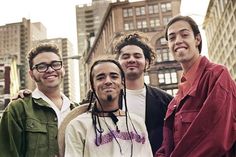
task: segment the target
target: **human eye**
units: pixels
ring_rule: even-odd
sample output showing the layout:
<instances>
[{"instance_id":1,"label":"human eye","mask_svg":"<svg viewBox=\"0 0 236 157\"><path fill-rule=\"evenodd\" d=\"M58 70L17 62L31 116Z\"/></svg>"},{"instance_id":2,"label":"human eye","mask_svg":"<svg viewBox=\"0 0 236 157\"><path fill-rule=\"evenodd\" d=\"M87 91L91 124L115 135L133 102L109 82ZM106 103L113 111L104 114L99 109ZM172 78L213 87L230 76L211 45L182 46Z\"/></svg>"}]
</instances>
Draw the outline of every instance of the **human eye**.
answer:
<instances>
[{"instance_id":1,"label":"human eye","mask_svg":"<svg viewBox=\"0 0 236 157\"><path fill-rule=\"evenodd\" d=\"M129 57L129 55L128 54L124 54L120 57L123 59L128 59Z\"/></svg>"},{"instance_id":2,"label":"human eye","mask_svg":"<svg viewBox=\"0 0 236 157\"><path fill-rule=\"evenodd\" d=\"M184 37L188 37L190 34L190 32L186 30L182 32L181 31L181 36Z\"/></svg>"},{"instance_id":3,"label":"human eye","mask_svg":"<svg viewBox=\"0 0 236 157\"><path fill-rule=\"evenodd\" d=\"M114 79L120 78L119 77L119 75L117 74L111 74L111 78Z\"/></svg>"},{"instance_id":4,"label":"human eye","mask_svg":"<svg viewBox=\"0 0 236 157\"><path fill-rule=\"evenodd\" d=\"M51 64L53 68L60 68L62 66L62 62L60 61L53 61Z\"/></svg>"},{"instance_id":5,"label":"human eye","mask_svg":"<svg viewBox=\"0 0 236 157\"><path fill-rule=\"evenodd\" d=\"M175 35L169 35L168 37L168 41L172 41L175 40Z\"/></svg>"},{"instance_id":6,"label":"human eye","mask_svg":"<svg viewBox=\"0 0 236 157\"><path fill-rule=\"evenodd\" d=\"M103 75L98 75L97 77L96 75L96 80L102 80L106 77Z\"/></svg>"},{"instance_id":7,"label":"human eye","mask_svg":"<svg viewBox=\"0 0 236 157\"><path fill-rule=\"evenodd\" d=\"M136 58L142 58L143 56L144 55L138 53L133 56Z\"/></svg>"},{"instance_id":8,"label":"human eye","mask_svg":"<svg viewBox=\"0 0 236 157\"><path fill-rule=\"evenodd\" d=\"M39 70L43 70L47 68L47 64L45 63L41 63L37 65L36 64L36 68Z\"/></svg>"}]
</instances>

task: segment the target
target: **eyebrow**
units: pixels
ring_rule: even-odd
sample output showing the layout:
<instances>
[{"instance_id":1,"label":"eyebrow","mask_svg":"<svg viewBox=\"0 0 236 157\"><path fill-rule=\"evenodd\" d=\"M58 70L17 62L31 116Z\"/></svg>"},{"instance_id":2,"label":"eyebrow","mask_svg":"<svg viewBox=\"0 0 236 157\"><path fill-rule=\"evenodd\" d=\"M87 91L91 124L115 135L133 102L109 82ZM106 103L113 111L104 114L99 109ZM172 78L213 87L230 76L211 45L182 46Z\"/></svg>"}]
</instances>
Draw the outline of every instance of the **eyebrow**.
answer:
<instances>
[{"instance_id":1,"label":"eyebrow","mask_svg":"<svg viewBox=\"0 0 236 157\"><path fill-rule=\"evenodd\" d=\"M184 32L185 31L190 32L190 30L188 29L182 29L178 31L179 32ZM168 36L176 34L177 32L173 32L169 34L168 35Z\"/></svg>"},{"instance_id":2,"label":"eyebrow","mask_svg":"<svg viewBox=\"0 0 236 157\"><path fill-rule=\"evenodd\" d=\"M95 76L96 78L101 76L105 76L107 74L103 73L101 73ZM115 72L110 72L109 75L119 75L119 73Z\"/></svg>"}]
</instances>

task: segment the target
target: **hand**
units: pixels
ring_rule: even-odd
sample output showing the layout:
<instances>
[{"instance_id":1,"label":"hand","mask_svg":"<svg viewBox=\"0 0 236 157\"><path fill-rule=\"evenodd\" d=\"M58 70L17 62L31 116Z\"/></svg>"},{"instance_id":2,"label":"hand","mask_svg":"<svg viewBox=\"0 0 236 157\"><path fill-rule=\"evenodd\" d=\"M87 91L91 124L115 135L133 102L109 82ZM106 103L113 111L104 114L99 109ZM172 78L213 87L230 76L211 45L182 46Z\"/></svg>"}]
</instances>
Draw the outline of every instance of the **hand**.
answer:
<instances>
[{"instance_id":1,"label":"hand","mask_svg":"<svg viewBox=\"0 0 236 157\"><path fill-rule=\"evenodd\" d=\"M24 90L20 90L17 94L12 97L12 100L17 100L19 98L23 98L28 96L33 92L31 90L27 89L22 89Z\"/></svg>"}]
</instances>

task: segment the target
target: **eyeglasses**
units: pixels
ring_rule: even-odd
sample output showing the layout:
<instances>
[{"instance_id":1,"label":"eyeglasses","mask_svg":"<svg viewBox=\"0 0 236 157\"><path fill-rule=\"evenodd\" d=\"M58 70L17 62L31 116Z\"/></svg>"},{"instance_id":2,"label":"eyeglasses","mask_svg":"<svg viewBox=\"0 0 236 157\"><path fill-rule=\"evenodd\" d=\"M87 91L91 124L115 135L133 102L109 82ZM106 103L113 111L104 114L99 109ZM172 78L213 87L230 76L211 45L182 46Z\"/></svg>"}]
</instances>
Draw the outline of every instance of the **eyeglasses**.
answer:
<instances>
[{"instance_id":1,"label":"eyeglasses","mask_svg":"<svg viewBox=\"0 0 236 157\"><path fill-rule=\"evenodd\" d=\"M32 67L32 70L35 69L40 73L43 73L47 71L49 67L50 67L55 70L60 70L62 67L62 61L53 61L49 64L45 63L41 63L37 64Z\"/></svg>"}]
</instances>

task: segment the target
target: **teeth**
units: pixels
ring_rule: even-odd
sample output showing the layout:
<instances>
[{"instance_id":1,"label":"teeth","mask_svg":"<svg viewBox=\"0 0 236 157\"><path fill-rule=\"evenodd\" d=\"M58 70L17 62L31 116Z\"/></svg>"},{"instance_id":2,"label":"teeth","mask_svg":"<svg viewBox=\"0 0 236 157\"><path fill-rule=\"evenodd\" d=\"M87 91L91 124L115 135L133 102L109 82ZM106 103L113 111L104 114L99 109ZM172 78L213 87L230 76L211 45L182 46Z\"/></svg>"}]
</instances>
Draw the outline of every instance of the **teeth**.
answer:
<instances>
[{"instance_id":1,"label":"teeth","mask_svg":"<svg viewBox=\"0 0 236 157\"><path fill-rule=\"evenodd\" d=\"M46 79L56 78L54 77L56 76L50 76L46 77Z\"/></svg>"},{"instance_id":2,"label":"teeth","mask_svg":"<svg viewBox=\"0 0 236 157\"><path fill-rule=\"evenodd\" d=\"M185 50L185 48L179 48L175 51L179 52Z\"/></svg>"}]
</instances>

